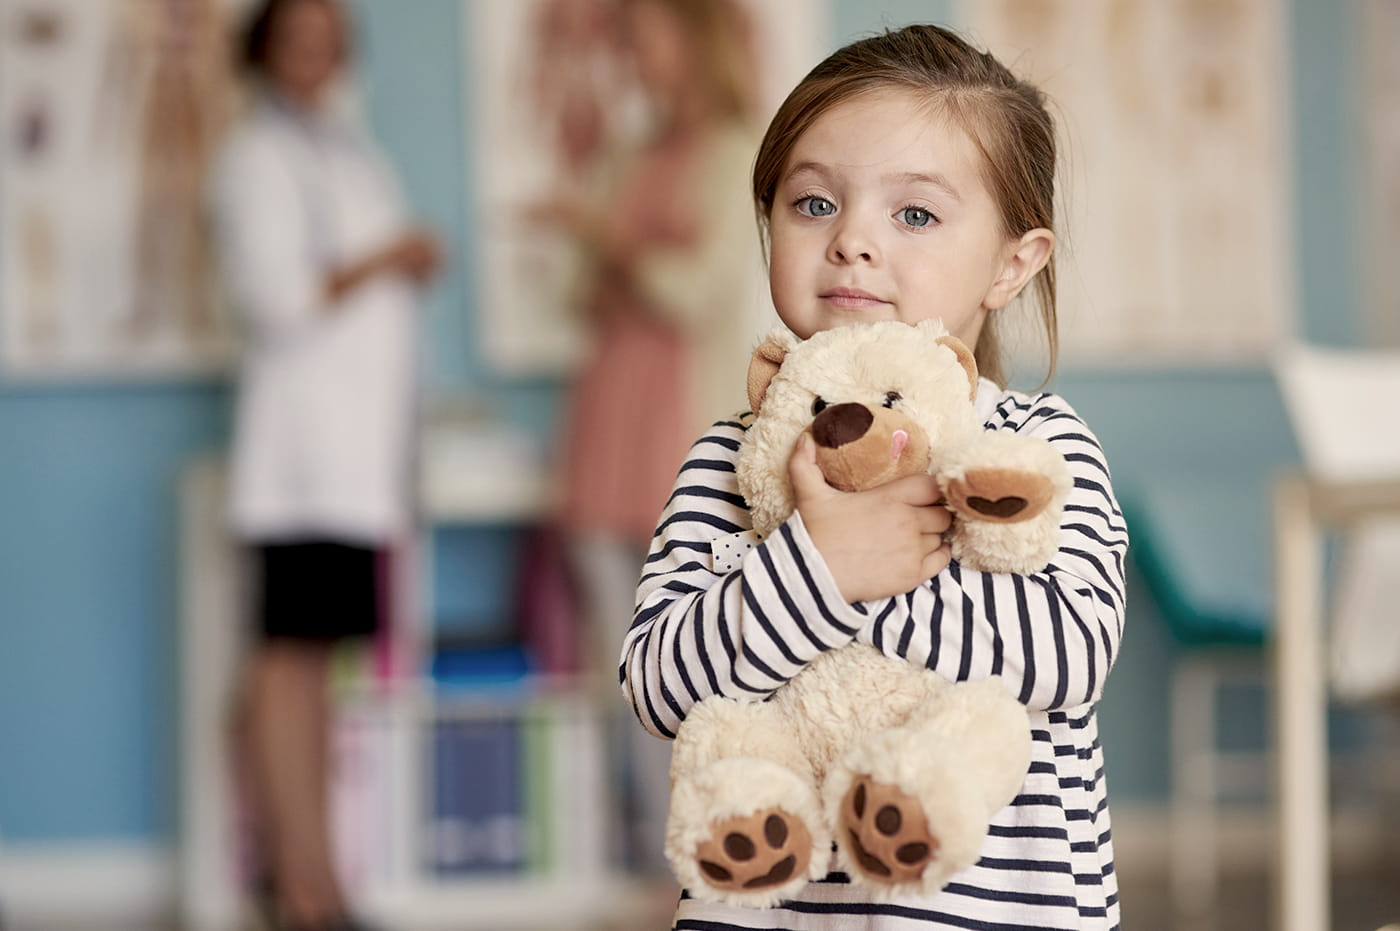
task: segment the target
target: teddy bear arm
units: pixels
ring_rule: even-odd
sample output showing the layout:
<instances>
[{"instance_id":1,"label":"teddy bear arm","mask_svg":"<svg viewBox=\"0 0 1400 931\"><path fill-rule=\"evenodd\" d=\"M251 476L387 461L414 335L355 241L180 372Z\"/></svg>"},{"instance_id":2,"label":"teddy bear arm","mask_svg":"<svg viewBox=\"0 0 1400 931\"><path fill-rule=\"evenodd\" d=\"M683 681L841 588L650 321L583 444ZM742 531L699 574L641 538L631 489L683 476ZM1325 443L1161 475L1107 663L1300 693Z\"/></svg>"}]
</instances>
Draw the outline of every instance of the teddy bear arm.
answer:
<instances>
[{"instance_id":1,"label":"teddy bear arm","mask_svg":"<svg viewBox=\"0 0 1400 931\"><path fill-rule=\"evenodd\" d=\"M1008 432L985 431L964 447L944 455L936 467L950 507L964 519L1013 523L1031 520L1062 501L1069 490L1071 479L1062 455L1046 440Z\"/></svg>"},{"instance_id":2,"label":"teddy bear arm","mask_svg":"<svg viewBox=\"0 0 1400 931\"><path fill-rule=\"evenodd\" d=\"M1065 501L1072 486L1072 477L1061 453L1044 439L988 430L962 448L944 454L934 470L949 506L957 518L950 539L954 559L978 571L1030 573L1043 570L1058 550L1059 526Z\"/></svg>"}]
</instances>

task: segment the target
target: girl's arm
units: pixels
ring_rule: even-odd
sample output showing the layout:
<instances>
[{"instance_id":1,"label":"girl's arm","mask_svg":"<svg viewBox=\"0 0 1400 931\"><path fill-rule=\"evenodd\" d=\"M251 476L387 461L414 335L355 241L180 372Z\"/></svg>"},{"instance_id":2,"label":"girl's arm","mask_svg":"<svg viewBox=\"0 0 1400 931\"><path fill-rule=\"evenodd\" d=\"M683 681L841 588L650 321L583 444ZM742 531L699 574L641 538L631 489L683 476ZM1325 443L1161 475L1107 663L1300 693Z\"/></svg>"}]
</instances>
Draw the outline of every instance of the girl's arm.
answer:
<instances>
[{"instance_id":1,"label":"girl's arm","mask_svg":"<svg viewBox=\"0 0 1400 931\"><path fill-rule=\"evenodd\" d=\"M1026 575L976 572L954 563L936 577L904 596L866 603L865 608L879 620L860 636L888 653L897 654L957 681L1000 675L1013 693L1032 710L1066 709L1092 703L1100 697L1108 673L1118 653L1124 617L1124 563L1128 541L1126 527L1114 496L1103 452L1092 432L1063 400L1053 395L1010 396L998 408L992 422L1004 420L1003 428L1046 439L1064 454L1074 480L1062 520L1058 552L1044 571Z\"/></svg>"},{"instance_id":2,"label":"girl's arm","mask_svg":"<svg viewBox=\"0 0 1400 931\"><path fill-rule=\"evenodd\" d=\"M1089 429L1060 398L1009 398L996 415L1009 428L1047 439L1065 454L1075 481L1062 518L1060 551L1044 571L1028 575L979 573L954 564L913 591L894 597L847 605L797 514L727 573L713 570L712 543L749 527L748 515L734 480L733 462L743 428L735 423L719 426L693 448L656 533L638 591L637 611L625 641L620 672L624 692L643 724L656 735L670 738L692 705L712 693L757 700L767 696L823 651L856 638L957 681L1001 675L1010 690L1032 710L1071 708L1097 700L1118 649L1123 623L1126 528L1113 495L1102 450Z\"/></svg>"},{"instance_id":3,"label":"girl's arm","mask_svg":"<svg viewBox=\"0 0 1400 931\"><path fill-rule=\"evenodd\" d=\"M644 727L660 737L671 738L691 707L705 697L716 694L759 701L785 683L823 651L850 642L867 619L859 608L846 604L796 514L763 542L752 541L748 511L735 483L734 460L744 428L739 422L719 423L692 448L662 517L639 583L634 621L624 641L619 673L624 693Z\"/></svg>"}]
</instances>

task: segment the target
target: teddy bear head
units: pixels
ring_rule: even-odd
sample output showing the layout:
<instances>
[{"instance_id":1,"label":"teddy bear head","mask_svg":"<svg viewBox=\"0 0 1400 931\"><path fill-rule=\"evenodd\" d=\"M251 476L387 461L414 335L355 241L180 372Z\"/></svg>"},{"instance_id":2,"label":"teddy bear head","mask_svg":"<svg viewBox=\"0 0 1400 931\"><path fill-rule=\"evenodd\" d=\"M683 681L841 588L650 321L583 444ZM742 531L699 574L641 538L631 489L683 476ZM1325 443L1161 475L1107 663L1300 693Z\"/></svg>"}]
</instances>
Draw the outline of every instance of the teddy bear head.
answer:
<instances>
[{"instance_id":1,"label":"teddy bear head","mask_svg":"<svg viewBox=\"0 0 1400 931\"><path fill-rule=\"evenodd\" d=\"M832 328L802 341L783 327L774 328L753 354L748 377L749 400L756 417L741 443L736 466L739 488L750 506L755 531L766 536L793 512L794 503L786 465L799 434L810 432L817 446L817 463L830 484L842 490L863 490L904 475L933 471L942 448L964 444L981 430L973 402L979 377L971 351L934 319L914 325L888 321Z\"/></svg>"}]
</instances>

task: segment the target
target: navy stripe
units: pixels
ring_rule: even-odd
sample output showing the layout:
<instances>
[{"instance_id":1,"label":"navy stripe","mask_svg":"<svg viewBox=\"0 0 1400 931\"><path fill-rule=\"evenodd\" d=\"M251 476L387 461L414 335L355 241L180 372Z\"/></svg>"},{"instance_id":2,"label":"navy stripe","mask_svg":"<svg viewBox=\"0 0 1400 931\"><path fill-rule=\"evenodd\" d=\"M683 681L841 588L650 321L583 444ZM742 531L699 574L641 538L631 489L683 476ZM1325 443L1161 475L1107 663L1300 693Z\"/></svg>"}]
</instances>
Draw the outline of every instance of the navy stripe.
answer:
<instances>
[{"instance_id":1,"label":"navy stripe","mask_svg":"<svg viewBox=\"0 0 1400 931\"><path fill-rule=\"evenodd\" d=\"M720 694L721 692L715 668L711 660L704 639L705 624L704 611L704 605L703 600L697 604L693 625L696 652L701 662L711 694Z\"/></svg>"},{"instance_id":2,"label":"navy stripe","mask_svg":"<svg viewBox=\"0 0 1400 931\"><path fill-rule=\"evenodd\" d=\"M909 592L904 597L905 605L908 616L901 632L897 648L897 652L899 656L907 658L911 641L915 630L913 607L914 607L914 592Z\"/></svg>"},{"instance_id":3,"label":"navy stripe","mask_svg":"<svg viewBox=\"0 0 1400 931\"><path fill-rule=\"evenodd\" d=\"M990 674L997 676L1002 675L1004 646L998 623L994 585L994 576L990 573L982 573L983 587L984 610L987 623L991 627L993 636L992 647L993 651Z\"/></svg>"},{"instance_id":4,"label":"navy stripe","mask_svg":"<svg viewBox=\"0 0 1400 931\"><path fill-rule=\"evenodd\" d=\"M930 654L926 662L927 669L936 669L940 656L940 649L942 641L942 620L944 612L943 598L939 597L941 590L941 576L933 579L929 590L934 597L933 611L930 620L931 639Z\"/></svg>"},{"instance_id":5,"label":"navy stripe","mask_svg":"<svg viewBox=\"0 0 1400 931\"><path fill-rule=\"evenodd\" d=\"M766 545L760 545L758 549L759 557L773 583L773 590L778 597L789 617L808 640L810 644L820 650L825 649L825 644L815 635L806 621L803 613L793 600L786 587L780 584L780 574ZM791 656L791 661L795 664L800 664L799 660L784 650L785 656Z\"/></svg>"},{"instance_id":6,"label":"navy stripe","mask_svg":"<svg viewBox=\"0 0 1400 931\"><path fill-rule=\"evenodd\" d=\"M896 604L895 599L886 599L883 607L873 623L872 646L884 652L884 634L886 627L885 621L894 611Z\"/></svg>"},{"instance_id":7,"label":"navy stripe","mask_svg":"<svg viewBox=\"0 0 1400 931\"><path fill-rule=\"evenodd\" d=\"M702 485L677 486L666 501L668 505L677 499L691 499L696 498L722 501L743 510L747 510L745 499L739 494L725 490L717 489Z\"/></svg>"},{"instance_id":8,"label":"navy stripe","mask_svg":"<svg viewBox=\"0 0 1400 931\"><path fill-rule=\"evenodd\" d=\"M779 529L779 534L787 546L808 589L817 604L823 618L827 623L846 634L854 636L858 629L840 622L820 597L820 590L801 554L800 549L790 527L785 522Z\"/></svg>"},{"instance_id":9,"label":"navy stripe","mask_svg":"<svg viewBox=\"0 0 1400 931\"><path fill-rule=\"evenodd\" d=\"M1023 923L1009 924L958 915L943 911L888 904L870 903L823 903L790 901L783 904L784 910L808 914L855 915L899 917L921 920L934 925L967 929L974 931L1030 931Z\"/></svg>"},{"instance_id":10,"label":"navy stripe","mask_svg":"<svg viewBox=\"0 0 1400 931\"><path fill-rule=\"evenodd\" d=\"M962 583L960 565L950 562L949 573L962 596L961 602L962 618L962 646L957 681L966 681L971 673L975 613L971 602Z\"/></svg>"},{"instance_id":11,"label":"navy stripe","mask_svg":"<svg viewBox=\"0 0 1400 931\"><path fill-rule=\"evenodd\" d=\"M776 647L785 661L794 666L799 666L803 663L788 647L777 631L767 613L763 608L751 586L743 585L741 589L743 598L751 614L772 644ZM775 676L780 679L787 678Z\"/></svg>"},{"instance_id":12,"label":"navy stripe","mask_svg":"<svg viewBox=\"0 0 1400 931\"><path fill-rule=\"evenodd\" d=\"M672 640L672 664L679 675L692 704L698 703L702 699L693 682L687 665L684 660L683 645L684 641L682 635L678 633ZM684 711L678 711L678 717L684 717ZM702 605L697 605L697 610L702 609Z\"/></svg>"},{"instance_id":13,"label":"navy stripe","mask_svg":"<svg viewBox=\"0 0 1400 931\"><path fill-rule=\"evenodd\" d=\"M1028 607L1024 578L1019 575L1013 575L1012 580L1020 626L1023 658L1022 684L1018 698L1023 704L1030 704L1036 681L1036 660L1034 650L1034 635L1032 631L1032 615Z\"/></svg>"},{"instance_id":14,"label":"navy stripe","mask_svg":"<svg viewBox=\"0 0 1400 931\"><path fill-rule=\"evenodd\" d=\"M713 527L726 534L742 532L748 528L706 512L696 511L679 511L672 514L664 519L657 529L656 534L662 534L673 526L680 523L695 523Z\"/></svg>"}]
</instances>

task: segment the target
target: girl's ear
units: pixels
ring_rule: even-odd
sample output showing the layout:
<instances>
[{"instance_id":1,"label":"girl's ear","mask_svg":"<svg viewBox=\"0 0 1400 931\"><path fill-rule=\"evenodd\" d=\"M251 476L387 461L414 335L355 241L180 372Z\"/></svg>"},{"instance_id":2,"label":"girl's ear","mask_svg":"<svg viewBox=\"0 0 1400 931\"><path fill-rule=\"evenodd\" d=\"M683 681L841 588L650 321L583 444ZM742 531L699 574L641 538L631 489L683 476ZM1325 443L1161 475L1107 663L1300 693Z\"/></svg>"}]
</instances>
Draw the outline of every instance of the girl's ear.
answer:
<instances>
[{"instance_id":1,"label":"girl's ear","mask_svg":"<svg viewBox=\"0 0 1400 931\"><path fill-rule=\"evenodd\" d=\"M747 375L747 391L751 412L758 414L764 397L772 380L776 375L790 347L771 334L754 350Z\"/></svg>"},{"instance_id":2,"label":"girl's ear","mask_svg":"<svg viewBox=\"0 0 1400 931\"><path fill-rule=\"evenodd\" d=\"M1010 303L1024 287L1047 263L1053 250L1055 239L1053 232L1043 228L1037 228L1029 231L1018 239L1008 244L1000 274L992 284L983 299L982 306L988 310L998 310Z\"/></svg>"}]
</instances>

